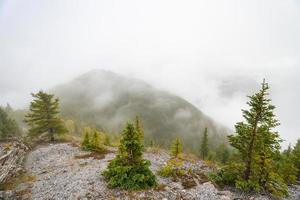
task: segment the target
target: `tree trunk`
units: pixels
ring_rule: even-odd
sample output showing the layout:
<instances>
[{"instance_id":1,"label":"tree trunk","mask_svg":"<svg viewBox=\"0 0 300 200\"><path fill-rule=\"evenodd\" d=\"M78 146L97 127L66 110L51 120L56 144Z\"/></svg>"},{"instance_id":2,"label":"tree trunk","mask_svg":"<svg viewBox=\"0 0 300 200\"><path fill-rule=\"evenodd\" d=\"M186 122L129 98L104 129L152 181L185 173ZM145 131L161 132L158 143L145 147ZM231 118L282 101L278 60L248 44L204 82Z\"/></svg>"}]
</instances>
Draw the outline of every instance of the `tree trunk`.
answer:
<instances>
[{"instance_id":1,"label":"tree trunk","mask_svg":"<svg viewBox=\"0 0 300 200\"><path fill-rule=\"evenodd\" d=\"M245 180L249 180L249 178L251 174L251 169L253 152L254 144L256 138L257 130L258 123L262 113L261 107L257 112L257 114L255 118L255 121L253 126L252 135L249 147L248 155L248 159L246 164L246 168L244 172L244 176ZM261 99L260 101L262 101L262 96Z\"/></svg>"},{"instance_id":2,"label":"tree trunk","mask_svg":"<svg viewBox=\"0 0 300 200\"><path fill-rule=\"evenodd\" d=\"M53 142L54 140L54 133L52 128L50 128L49 131L50 137L50 141Z\"/></svg>"},{"instance_id":3,"label":"tree trunk","mask_svg":"<svg viewBox=\"0 0 300 200\"><path fill-rule=\"evenodd\" d=\"M254 127L252 133L252 137L250 142L248 154L248 158L246 164L246 168L244 172L244 176L245 180L249 180L249 178L251 174L251 170L252 160L254 144L256 136L257 125L258 121L258 117L255 122Z\"/></svg>"}]
</instances>

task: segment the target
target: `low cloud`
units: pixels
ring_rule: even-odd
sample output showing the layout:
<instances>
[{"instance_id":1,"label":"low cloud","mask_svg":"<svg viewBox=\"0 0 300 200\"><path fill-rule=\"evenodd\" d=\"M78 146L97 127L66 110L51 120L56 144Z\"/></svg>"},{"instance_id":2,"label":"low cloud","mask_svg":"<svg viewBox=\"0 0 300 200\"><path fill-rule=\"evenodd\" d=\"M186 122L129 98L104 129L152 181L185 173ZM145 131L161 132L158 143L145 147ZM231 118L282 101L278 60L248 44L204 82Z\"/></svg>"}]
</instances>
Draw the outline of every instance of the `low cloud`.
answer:
<instances>
[{"instance_id":1,"label":"low cloud","mask_svg":"<svg viewBox=\"0 0 300 200\"><path fill-rule=\"evenodd\" d=\"M82 1L78 2L62 1L27 1L5 0L0 2L0 104L10 103L13 107L20 108L28 106L31 92L35 92L41 89L48 90L56 85L70 80L87 71L98 68L109 70L132 78L141 79L159 88L185 98L215 120L232 128L235 122L241 120L241 108L246 108L246 96L257 90L262 79L266 78L271 87L271 96L277 108L276 112L282 124L279 128L281 135L286 140L285 145L299 138L298 114L300 110L299 78L300 72L300 41L299 37L300 23L300 3L294 0L240 1L200 1L192 0L187 2L172 0L162 1Z\"/></svg>"}]
</instances>

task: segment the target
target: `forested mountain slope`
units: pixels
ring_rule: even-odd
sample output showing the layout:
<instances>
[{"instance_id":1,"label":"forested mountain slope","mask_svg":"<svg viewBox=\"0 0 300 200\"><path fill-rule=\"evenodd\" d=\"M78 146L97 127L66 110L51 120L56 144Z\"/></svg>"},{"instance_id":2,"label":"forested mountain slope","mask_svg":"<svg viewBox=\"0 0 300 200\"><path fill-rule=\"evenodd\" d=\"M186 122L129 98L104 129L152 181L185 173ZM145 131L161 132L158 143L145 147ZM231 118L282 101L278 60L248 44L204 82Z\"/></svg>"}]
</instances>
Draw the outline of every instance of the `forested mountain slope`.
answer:
<instances>
[{"instance_id":1,"label":"forested mountain slope","mask_svg":"<svg viewBox=\"0 0 300 200\"><path fill-rule=\"evenodd\" d=\"M154 142L164 145L169 145L170 139L178 136L182 138L189 148L198 151L202 133L205 127L208 127L211 147L214 147L225 140L226 128L218 125L193 105L182 98L157 89L142 81L125 77L111 72L99 70L94 70L80 76L69 82L56 87L51 91L60 98L62 115L66 119L72 119L81 126L85 125L94 126L100 129L110 132L119 132L124 125L129 119L133 119L136 115L140 116L146 135L146 141L154 140Z\"/></svg>"}]
</instances>

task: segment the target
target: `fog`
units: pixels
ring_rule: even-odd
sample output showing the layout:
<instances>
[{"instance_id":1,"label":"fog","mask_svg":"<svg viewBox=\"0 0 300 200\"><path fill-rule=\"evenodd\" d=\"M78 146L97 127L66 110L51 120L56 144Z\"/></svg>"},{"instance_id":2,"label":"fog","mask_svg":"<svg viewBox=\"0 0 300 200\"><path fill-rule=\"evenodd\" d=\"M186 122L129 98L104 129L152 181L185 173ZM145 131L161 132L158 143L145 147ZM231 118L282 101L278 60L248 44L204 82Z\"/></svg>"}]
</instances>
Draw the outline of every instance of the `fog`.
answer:
<instances>
[{"instance_id":1,"label":"fog","mask_svg":"<svg viewBox=\"0 0 300 200\"><path fill-rule=\"evenodd\" d=\"M86 1L25 1L5 0L0 2L0 104L10 103L14 108L22 108L28 105L31 98L30 93L42 89L47 90L58 84L68 81L81 74L96 68L108 70L131 77L143 80L159 88L183 97L192 103L216 121L232 129L235 122L241 120L241 109L246 107L247 96L257 90L263 78L267 79L271 88L270 92L274 103L277 107L276 113L281 123L278 129L283 138L285 146L300 137L299 119L300 107L299 81L300 69L300 3L296 0L281 0L215 1L178 1L172 0L154 1ZM189 113L178 113L183 116Z\"/></svg>"}]
</instances>

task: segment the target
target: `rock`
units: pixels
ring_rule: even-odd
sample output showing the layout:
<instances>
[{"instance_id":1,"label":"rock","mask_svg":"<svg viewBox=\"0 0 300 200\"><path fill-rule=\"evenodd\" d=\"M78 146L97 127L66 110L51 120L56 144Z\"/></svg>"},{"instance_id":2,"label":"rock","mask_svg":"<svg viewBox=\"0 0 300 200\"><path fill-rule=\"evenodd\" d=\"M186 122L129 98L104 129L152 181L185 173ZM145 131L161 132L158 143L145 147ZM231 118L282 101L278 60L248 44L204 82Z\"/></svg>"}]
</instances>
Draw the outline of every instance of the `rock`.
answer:
<instances>
[{"instance_id":1,"label":"rock","mask_svg":"<svg viewBox=\"0 0 300 200\"><path fill-rule=\"evenodd\" d=\"M232 196L232 193L229 191L220 191L216 194L221 195L228 196Z\"/></svg>"},{"instance_id":2,"label":"rock","mask_svg":"<svg viewBox=\"0 0 300 200\"><path fill-rule=\"evenodd\" d=\"M46 174L47 172L47 170L43 170L38 174Z\"/></svg>"},{"instance_id":3,"label":"rock","mask_svg":"<svg viewBox=\"0 0 300 200\"><path fill-rule=\"evenodd\" d=\"M192 188L193 187L197 185L197 184L193 178L194 177L184 177L183 179L182 177L181 183L182 181L182 186L186 189Z\"/></svg>"},{"instance_id":4,"label":"rock","mask_svg":"<svg viewBox=\"0 0 300 200\"><path fill-rule=\"evenodd\" d=\"M0 200L10 200L15 199L13 200L21 199L17 197L15 192L13 191L0 191Z\"/></svg>"},{"instance_id":5,"label":"rock","mask_svg":"<svg viewBox=\"0 0 300 200\"><path fill-rule=\"evenodd\" d=\"M220 197L220 200L231 200L231 197L227 196L224 196Z\"/></svg>"}]
</instances>

